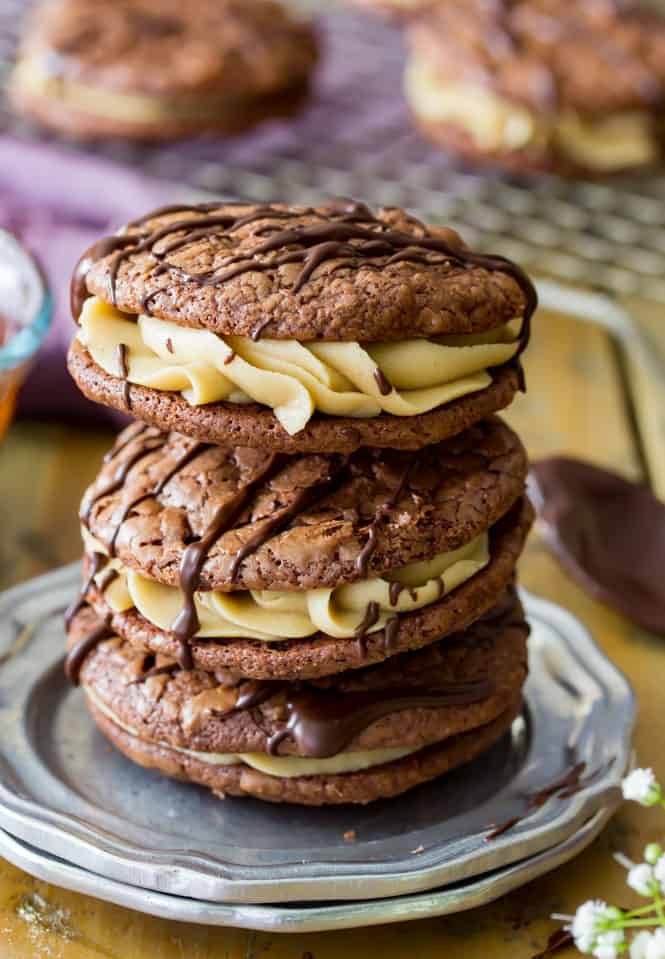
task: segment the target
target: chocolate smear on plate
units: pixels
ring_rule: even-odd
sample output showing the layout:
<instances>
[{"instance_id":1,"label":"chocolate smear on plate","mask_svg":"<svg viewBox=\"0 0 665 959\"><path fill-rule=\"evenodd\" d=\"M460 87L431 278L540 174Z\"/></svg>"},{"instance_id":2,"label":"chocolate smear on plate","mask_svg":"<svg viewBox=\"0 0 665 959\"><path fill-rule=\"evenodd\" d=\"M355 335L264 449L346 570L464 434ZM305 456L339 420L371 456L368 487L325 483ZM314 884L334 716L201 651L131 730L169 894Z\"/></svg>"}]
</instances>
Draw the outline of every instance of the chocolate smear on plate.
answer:
<instances>
[{"instance_id":1,"label":"chocolate smear on plate","mask_svg":"<svg viewBox=\"0 0 665 959\"><path fill-rule=\"evenodd\" d=\"M616 609L640 627L660 635L665 635L665 504L658 500L646 485L630 481L612 472L583 461L564 457L552 457L532 464L529 488L547 542L571 577L587 592Z\"/></svg>"}]
</instances>

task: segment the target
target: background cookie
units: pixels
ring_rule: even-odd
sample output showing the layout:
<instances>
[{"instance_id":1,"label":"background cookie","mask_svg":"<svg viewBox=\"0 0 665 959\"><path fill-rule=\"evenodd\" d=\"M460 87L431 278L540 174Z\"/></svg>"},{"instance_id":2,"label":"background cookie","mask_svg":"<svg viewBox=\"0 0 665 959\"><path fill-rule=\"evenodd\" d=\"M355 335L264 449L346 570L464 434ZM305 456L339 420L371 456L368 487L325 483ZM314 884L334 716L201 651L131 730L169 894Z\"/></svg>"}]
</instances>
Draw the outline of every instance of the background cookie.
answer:
<instances>
[{"instance_id":1,"label":"background cookie","mask_svg":"<svg viewBox=\"0 0 665 959\"><path fill-rule=\"evenodd\" d=\"M50 0L38 9L27 31L12 83L14 105L47 125L76 136L166 139L210 128L232 133L272 115L287 112L300 103L317 56L316 42L310 27L291 18L280 3L262 0L247 4L234 0L193 0L186 7L174 0L160 0L158 7L146 0L118 0L102 6L88 0Z\"/></svg>"},{"instance_id":2,"label":"background cookie","mask_svg":"<svg viewBox=\"0 0 665 959\"><path fill-rule=\"evenodd\" d=\"M459 152L519 167L598 175L657 163L662 157L662 101L665 90L665 19L639 4L553 4L545 0L512 0L497 7L475 0L462 6L446 2L431 4L409 28L410 57L405 76L406 93L418 122L430 137Z\"/></svg>"}]
</instances>

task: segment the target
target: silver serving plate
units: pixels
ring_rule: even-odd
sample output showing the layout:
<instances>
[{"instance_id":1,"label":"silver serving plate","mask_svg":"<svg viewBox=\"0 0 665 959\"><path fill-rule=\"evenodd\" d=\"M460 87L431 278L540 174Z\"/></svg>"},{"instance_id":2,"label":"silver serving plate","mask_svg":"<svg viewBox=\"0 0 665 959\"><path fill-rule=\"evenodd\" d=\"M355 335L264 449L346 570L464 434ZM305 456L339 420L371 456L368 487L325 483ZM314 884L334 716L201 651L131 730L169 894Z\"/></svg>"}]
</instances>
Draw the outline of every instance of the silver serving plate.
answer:
<instances>
[{"instance_id":1,"label":"silver serving plate","mask_svg":"<svg viewBox=\"0 0 665 959\"><path fill-rule=\"evenodd\" d=\"M113 880L141 888L210 902L265 903L332 900L364 900L408 894L464 881L542 852L568 840L596 811L613 806L628 759L635 708L630 686L572 615L545 600L522 594L533 631L525 710L509 734L482 758L401 798L360 807L314 808L268 804L248 798L219 801L202 788L172 781L134 765L108 745L86 713L81 692L66 685L62 669L64 638L61 611L76 590L81 568L74 564L0 595L0 827L45 852ZM555 782L576 761L584 761L591 778L577 792L526 811L526 797ZM494 840L486 841L493 824L522 816L516 826ZM355 842L343 841L348 830L355 831Z\"/></svg>"},{"instance_id":2,"label":"silver serving plate","mask_svg":"<svg viewBox=\"0 0 665 959\"><path fill-rule=\"evenodd\" d=\"M475 879L440 890L393 898L333 904L297 904L282 906L214 903L178 897L130 886L92 873L40 851L0 830L0 855L33 876L52 884L157 917L186 922L274 932L315 932L371 926L457 913L489 903L567 862L586 848L601 831L612 814L612 808L599 811L567 840L535 856Z\"/></svg>"}]
</instances>

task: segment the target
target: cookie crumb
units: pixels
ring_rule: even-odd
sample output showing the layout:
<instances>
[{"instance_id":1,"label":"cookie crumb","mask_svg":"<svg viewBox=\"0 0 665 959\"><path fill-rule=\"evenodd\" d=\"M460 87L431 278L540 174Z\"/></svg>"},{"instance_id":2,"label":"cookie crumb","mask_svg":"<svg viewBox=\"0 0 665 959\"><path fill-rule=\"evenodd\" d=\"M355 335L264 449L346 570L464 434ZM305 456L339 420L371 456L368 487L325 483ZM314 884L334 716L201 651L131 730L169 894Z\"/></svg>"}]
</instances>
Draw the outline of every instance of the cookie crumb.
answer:
<instances>
[{"instance_id":1,"label":"cookie crumb","mask_svg":"<svg viewBox=\"0 0 665 959\"><path fill-rule=\"evenodd\" d=\"M172 341L170 337L166 339L166 347L168 351L172 354L174 353L174 349Z\"/></svg>"},{"instance_id":2,"label":"cookie crumb","mask_svg":"<svg viewBox=\"0 0 665 959\"><path fill-rule=\"evenodd\" d=\"M348 830L343 834L344 842L354 842L356 839L356 830Z\"/></svg>"}]
</instances>

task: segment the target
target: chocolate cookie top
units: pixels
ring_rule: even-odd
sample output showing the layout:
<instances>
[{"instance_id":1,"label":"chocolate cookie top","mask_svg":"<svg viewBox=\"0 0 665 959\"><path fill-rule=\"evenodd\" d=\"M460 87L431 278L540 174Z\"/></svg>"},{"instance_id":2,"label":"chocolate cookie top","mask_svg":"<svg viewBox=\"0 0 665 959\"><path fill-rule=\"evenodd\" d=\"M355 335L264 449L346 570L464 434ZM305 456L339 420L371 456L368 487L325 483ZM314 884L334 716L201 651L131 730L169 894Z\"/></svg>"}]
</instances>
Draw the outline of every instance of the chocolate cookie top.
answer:
<instances>
[{"instance_id":1,"label":"chocolate cookie top","mask_svg":"<svg viewBox=\"0 0 665 959\"><path fill-rule=\"evenodd\" d=\"M72 309L76 318L90 292L132 314L144 313L221 334L299 340L373 341L484 332L523 315L523 346L529 337L529 319L536 305L536 292L526 275L508 259L471 252L454 231L426 226L399 209L383 209L376 215L362 203L337 201L314 208L210 203L197 206L178 206L155 211L127 225L120 233L99 242L84 255L75 272L72 285Z\"/></svg>"},{"instance_id":2,"label":"chocolate cookie top","mask_svg":"<svg viewBox=\"0 0 665 959\"><path fill-rule=\"evenodd\" d=\"M642 4L612 0L579 3L556 0L502 0L498 4L472 0L466 3L433 3L412 27L410 35L416 54L424 55L435 67L443 82L489 86L499 94L539 110L554 111L569 108L587 113L661 107L665 93L665 19Z\"/></svg>"},{"instance_id":3,"label":"chocolate cookie top","mask_svg":"<svg viewBox=\"0 0 665 959\"><path fill-rule=\"evenodd\" d=\"M293 458L263 450L211 446L135 423L120 436L96 480L84 497L81 516L90 533L129 566L164 584L199 589L310 589L353 581L463 546L495 523L523 492L527 467L526 454L517 436L497 418L490 418L452 439L415 452L362 449L353 454L309 455Z\"/></svg>"},{"instance_id":4,"label":"chocolate cookie top","mask_svg":"<svg viewBox=\"0 0 665 959\"><path fill-rule=\"evenodd\" d=\"M149 0L119 0L101 5L85 0L58 0L39 7L24 43L24 56L37 60L51 75L62 76L96 88L164 97L222 92L230 98L264 95L296 85L309 73L316 59L316 42L310 27L293 19L282 5L272 0L253 0L252 4L236 0L193 0L185 5L177 0L163 0L157 5Z\"/></svg>"},{"instance_id":5,"label":"chocolate cookie top","mask_svg":"<svg viewBox=\"0 0 665 959\"><path fill-rule=\"evenodd\" d=\"M527 626L515 595L511 592L488 616L448 642L394 658L385 663L322 680L305 683L248 682L194 670L180 670L176 664L140 653L118 639L103 640L89 653L81 669L81 681L125 724L147 739L199 751L228 753L249 752L324 757L347 751L423 746L489 722L506 709L525 679ZM73 647L98 627L85 609L70 627L70 643Z\"/></svg>"}]
</instances>

